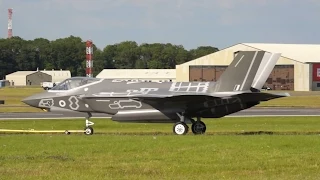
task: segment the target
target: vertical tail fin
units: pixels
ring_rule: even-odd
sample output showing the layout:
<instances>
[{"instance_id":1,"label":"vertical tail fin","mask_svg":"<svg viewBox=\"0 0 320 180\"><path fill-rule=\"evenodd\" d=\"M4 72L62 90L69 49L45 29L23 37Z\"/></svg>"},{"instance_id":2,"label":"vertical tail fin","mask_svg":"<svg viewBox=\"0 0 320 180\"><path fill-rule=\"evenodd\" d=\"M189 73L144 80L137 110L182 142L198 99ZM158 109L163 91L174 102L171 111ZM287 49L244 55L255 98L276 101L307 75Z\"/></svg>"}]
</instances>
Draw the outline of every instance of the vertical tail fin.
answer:
<instances>
[{"instance_id":1,"label":"vertical tail fin","mask_svg":"<svg viewBox=\"0 0 320 180\"><path fill-rule=\"evenodd\" d=\"M272 71L276 63L280 57L281 55L281 53L271 53L265 52L265 54L263 58L259 68L254 79L252 84L251 87L257 89L261 89L265 83L267 79Z\"/></svg>"},{"instance_id":2,"label":"vertical tail fin","mask_svg":"<svg viewBox=\"0 0 320 180\"><path fill-rule=\"evenodd\" d=\"M213 88L215 92L234 91L250 91L251 88L260 89L266 81L271 72L280 56L280 54L276 54L270 53L263 51L240 51L225 71L220 77Z\"/></svg>"}]
</instances>

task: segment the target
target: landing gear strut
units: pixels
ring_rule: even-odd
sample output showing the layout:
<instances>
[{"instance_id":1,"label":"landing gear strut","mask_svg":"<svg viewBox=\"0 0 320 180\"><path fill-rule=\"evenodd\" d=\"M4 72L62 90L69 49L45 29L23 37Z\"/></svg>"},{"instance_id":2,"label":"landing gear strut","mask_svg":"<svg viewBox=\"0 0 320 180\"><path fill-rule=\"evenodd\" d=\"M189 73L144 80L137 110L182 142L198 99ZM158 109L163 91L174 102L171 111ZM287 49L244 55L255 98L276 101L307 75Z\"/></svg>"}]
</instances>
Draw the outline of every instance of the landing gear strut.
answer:
<instances>
[{"instance_id":1,"label":"landing gear strut","mask_svg":"<svg viewBox=\"0 0 320 180\"><path fill-rule=\"evenodd\" d=\"M191 129L192 131L195 135L200 134L204 134L206 130L206 126L204 122L202 122L200 117L197 117L197 121L191 118L186 118L184 115L184 113L181 114L177 113L180 119L180 122L175 123L173 127L173 132L178 135L184 135L188 133L189 128L185 121L186 119L191 121L192 124Z\"/></svg>"},{"instance_id":2,"label":"landing gear strut","mask_svg":"<svg viewBox=\"0 0 320 180\"><path fill-rule=\"evenodd\" d=\"M86 117L86 126L84 130L85 130L84 134L88 135L92 135L94 132L93 128L90 126L94 125L94 123L88 120L92 117L92 115L89 111L88 113L88 117Z\"/></svg>"}]
</instances>

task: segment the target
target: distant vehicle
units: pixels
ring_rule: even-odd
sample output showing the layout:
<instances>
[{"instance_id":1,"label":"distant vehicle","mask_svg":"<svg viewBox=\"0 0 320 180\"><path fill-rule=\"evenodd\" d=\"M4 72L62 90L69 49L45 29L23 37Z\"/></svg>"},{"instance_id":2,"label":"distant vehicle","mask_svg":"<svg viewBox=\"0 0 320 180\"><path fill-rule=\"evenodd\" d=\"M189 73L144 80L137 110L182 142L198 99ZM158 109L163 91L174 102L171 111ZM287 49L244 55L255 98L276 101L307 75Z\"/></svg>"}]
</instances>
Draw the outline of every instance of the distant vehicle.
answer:
<instances>
[{"instance_id":1,"label":"distant vehicle","mask_svg":"<svg viewBox=\"0 0 320 180\"><path fill-rule=\"evenodd\" d=\"M260 89L265 90L273 90L271 88L267 86L264 86Z\"/></svg>"},{"instance_id":2,"label":"distant vehicle","mask_svg":"<svg viewBox=\"0 0 320 180\"><path fill-rule=\"evenodd\" d=\"M43 82L42 81L41 86L44 90L48 90L54 87L55 85L56 87L56 84L60 83L58 82L53 83L55 82Z\"/></svg>"}]
</instances>

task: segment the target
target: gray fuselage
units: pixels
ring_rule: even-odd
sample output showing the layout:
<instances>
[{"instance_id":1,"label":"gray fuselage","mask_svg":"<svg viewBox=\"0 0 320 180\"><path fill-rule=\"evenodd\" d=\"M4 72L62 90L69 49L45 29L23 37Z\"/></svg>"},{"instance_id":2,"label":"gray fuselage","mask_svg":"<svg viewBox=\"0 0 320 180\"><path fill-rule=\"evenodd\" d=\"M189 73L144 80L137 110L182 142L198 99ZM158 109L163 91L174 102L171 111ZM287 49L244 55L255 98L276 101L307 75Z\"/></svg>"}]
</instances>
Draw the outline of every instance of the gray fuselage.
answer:
<instances>
[{"instance_id":1,"label":"gray fuselage","mask_svg":"<svg viewBox=\"0 0 320 180\"><path fill-rule=\"evenodd\" d=\"M67 111L90 112L98 112L113 115L112 120L119 121L160 122L169 120L176 121L179 119L176 112L185 112L188 117L220 117L239 111L248 107L240 98L230 98L224 99L207 96L211 93L210 91L215 86L215 82L151 82L129 81L102 79L95 79L95 81L84 85L72 88L59 89L59 87L27 98L23 101L35 107L46 109L50 111ZM224 96L225 94L219 95Z\"/></svg>"}]
</instances>

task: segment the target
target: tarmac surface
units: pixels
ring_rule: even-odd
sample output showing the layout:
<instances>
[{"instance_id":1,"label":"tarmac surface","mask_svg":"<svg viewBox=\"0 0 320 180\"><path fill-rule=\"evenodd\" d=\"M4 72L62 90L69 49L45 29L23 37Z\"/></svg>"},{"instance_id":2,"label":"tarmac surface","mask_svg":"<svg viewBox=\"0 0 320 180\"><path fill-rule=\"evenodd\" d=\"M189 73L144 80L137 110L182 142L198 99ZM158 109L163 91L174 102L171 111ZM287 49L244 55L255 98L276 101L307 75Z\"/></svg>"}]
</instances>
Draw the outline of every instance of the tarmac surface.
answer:
<instances>
[{"instance_id":1,"label":"tarmac surface","mask_svg":"<svg viewBox=\"0 0 320 180\"><path fill-rule=\"evenodd\" d=\"M248 109L226 116L227 117L258 117L279 116L320 116L320 109L314 108L250 108L252 109ZM66 119L83 118L87 115L85 113L81 113L75 112L76 113L66 112L61 113L55 112L56 113L50 112L42 112L40 113L0 113L0 120L6 120L23 119L27 120L42 119ZM110 118L110 115L106 114L94 113L92 114L92 118Z\"/></svg>"}]
</instances>

